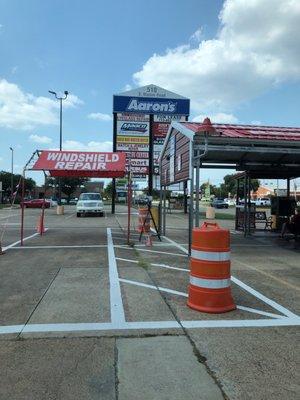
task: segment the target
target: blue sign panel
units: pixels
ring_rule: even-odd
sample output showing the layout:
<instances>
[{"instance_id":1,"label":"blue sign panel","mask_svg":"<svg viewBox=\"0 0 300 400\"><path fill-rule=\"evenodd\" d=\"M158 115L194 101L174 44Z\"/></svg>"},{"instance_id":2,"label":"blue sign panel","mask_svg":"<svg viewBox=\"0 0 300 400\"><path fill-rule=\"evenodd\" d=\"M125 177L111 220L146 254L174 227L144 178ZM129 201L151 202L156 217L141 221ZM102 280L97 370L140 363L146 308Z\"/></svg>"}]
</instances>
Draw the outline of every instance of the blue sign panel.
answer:
<instances>
[{"instance_id":1,"label":"blue sign panel","mask_svg":"<svg viewBox=\"0 0 300 400\"><path fill-rule=\"evenodd\" d=\"M127 113L130 112L135 113L158 114L174 114L189 115L190 103L190 99L170 99L162 98L136 97L118 96L114 96L113 103L113 112Z\"/></svg>"}]
</instances>

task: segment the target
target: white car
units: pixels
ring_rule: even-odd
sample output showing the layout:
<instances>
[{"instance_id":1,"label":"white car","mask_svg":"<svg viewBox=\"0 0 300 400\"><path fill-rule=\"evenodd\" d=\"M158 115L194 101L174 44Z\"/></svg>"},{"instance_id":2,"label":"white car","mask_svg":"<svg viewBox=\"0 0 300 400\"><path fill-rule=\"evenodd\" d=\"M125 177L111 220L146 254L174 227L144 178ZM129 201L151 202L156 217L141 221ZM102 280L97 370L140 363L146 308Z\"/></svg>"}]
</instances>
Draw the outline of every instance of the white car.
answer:
<instances>
[{"instance_id":1,"label":"white car","mask_svg":"<svg viewBox=\"0 0 300 400\"><path fill-rule=\"evenodd\" d=\"M269 198L265 197L266 198L257 198L255 201L255 205L258 206L271 206L271 202Z\"/></svg>"},{"instance_id":2,"label":"white car","mask_svg":"<svg viewBox=\"0 0 300 400\"><path fill-rule=\"evenodd\" d=\"M44 199L49 202L51 207L57 206L58 202L57 204L57 200L55 200L52 198L46 198L48 199Z\"/></svg>"},{"instance_id":3,"label":"white car","mask_svg":"<svg viewBox=\"0 0 300 400\"><path fill-rule=\"evenodd\" d=\"M102 199L100 193L82 193L80 196L78 201L76 205L77 217L81 217L82 215L91 213L96 214L103 216L104 214L104 207Z\"/></svg>"}]
</instances>

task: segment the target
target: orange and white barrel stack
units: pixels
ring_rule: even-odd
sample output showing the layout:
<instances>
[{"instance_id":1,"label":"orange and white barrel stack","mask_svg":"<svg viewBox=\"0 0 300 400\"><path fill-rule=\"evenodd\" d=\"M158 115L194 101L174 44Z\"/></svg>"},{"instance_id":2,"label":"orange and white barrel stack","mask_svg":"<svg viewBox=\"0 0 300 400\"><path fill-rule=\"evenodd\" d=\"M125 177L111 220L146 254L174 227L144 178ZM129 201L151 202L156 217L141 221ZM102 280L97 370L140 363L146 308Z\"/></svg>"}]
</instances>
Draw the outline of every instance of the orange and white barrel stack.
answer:
<instances>
[{"instance_id":1,"label":"orange and white barrel stack","mask_svg":"<svg viewBox=\"0 0 300 400\"><path fill-rule=\"evenodd\" d=\"M236 309L231 293L230 256L230 234L228 230L220 228L218 224L204 222L200 228L194 228L192 235L192 243L190 265L190 282L188 298L188 306L199 311L210 313L222 313Z\"/></svg>"},{"instance_id":2,"label":"orange and white barrel stack","mask_svg":"<svg viewBox=\"0 0 300 400\"><path fill-rule=\"evenodd\" d=\"M138 211L138 229L137 227L138 232L149 233L150 231L150 217L148 214L148 208L139 208Z\"/></svg>"}]
</instances>

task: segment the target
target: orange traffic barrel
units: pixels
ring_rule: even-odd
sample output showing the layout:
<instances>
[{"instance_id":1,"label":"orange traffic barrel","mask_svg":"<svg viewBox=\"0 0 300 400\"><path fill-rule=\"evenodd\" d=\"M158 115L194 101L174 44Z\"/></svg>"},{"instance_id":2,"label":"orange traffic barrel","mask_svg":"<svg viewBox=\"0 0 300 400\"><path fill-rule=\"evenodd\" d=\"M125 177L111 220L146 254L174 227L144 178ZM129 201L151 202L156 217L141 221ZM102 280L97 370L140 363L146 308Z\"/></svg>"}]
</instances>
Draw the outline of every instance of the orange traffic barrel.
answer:
<instances>
[{"instance_id":1,"label":"orange traffic barrel","mask_svg":"<svg viewBox=\"0 0 300 400\"><path fill-rule=\"evenodd\" d=\"M139 208L138 211L138 232L143 232L147 233L150 232L150 217L148 214L148 208Z\"/></svg>"},{"instance_id":2,"label":"orange traffic barrel","mask_svg":"<svg viewBox=\"0 0 300 400\"><path fill-rule=\"evenodd\" d=\"M217 223L210 223L204 222L200 228L194 228L192 234L192 242L190 264L190 282L188 298L188 306L199 311L210 313L220 313L230 311L236 309L231 293L230 264L230 235L229 230L220 228Z\"/></svg>"}]
</instances>

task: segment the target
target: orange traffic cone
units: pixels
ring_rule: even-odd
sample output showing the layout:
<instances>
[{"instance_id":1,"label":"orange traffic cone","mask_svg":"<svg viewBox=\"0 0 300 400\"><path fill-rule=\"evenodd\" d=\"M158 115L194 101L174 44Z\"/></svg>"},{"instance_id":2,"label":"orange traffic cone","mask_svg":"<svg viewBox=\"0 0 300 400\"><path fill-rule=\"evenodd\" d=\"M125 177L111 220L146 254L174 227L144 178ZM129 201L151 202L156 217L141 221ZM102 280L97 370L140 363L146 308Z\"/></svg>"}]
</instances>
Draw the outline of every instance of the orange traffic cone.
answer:
<instances>
[{"instance_id":1,"label":"orange traffic cone","mask_svg":"<svg viewBox=\"0 0 300 400\"><path fill-rule=\"evenodd\" d=\"M199 228L194 228L192 238L192 246L190 264L190 282L188 298L188 306L199 311L210 313L222 313L236 309L231 293L230 282L230 235L228 230L220 228L217 223L205 223Z\"/></svg>"},{"instance_id":2,"label":"orange traffic cone","mask_svg":"<svg viewBox=\"0 0 300 400\"><path fill-rule=\"evenodd\" d=\"M151 234L149 234L146 236L146 240L145 245L150 247L151 245L152 247L152 239Z\"/></svg>"},{"instance_id":3,"label":"orange traffic cone","mask_svg":"<svg viewBox=\"0 0 300 400\"><path fill-rule=\"evenodd\" d=\"M42 235L44 233L45 233L44 223L42 222L44 222L42 216L39 216L37 223L36 230L38 231L36 232Z\"/></svg>"}]
</instances>

